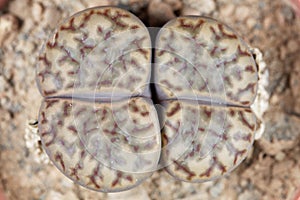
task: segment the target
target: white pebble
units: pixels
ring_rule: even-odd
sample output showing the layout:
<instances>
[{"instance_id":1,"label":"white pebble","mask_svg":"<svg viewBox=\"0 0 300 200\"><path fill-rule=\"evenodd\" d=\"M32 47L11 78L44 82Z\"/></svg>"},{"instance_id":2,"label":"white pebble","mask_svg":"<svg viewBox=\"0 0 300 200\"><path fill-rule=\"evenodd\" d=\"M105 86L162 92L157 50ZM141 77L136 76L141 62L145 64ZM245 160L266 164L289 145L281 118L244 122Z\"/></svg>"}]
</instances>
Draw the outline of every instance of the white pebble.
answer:
<instances>
[{"instance_id":1,"label":"white pebble","mask_svg":"<svg viewBox=\"0 0 300 200\"><path fill-rule=\"evenodd\" d=\"M184 7L182 13L184 15L190 15L194 14L194 11L192 10L198 11L198 15L208 14L212 12L216 9L216 5L214 1L212 0L185 0L184 2L183 0ZM188 13L188 11L193 11L193 13Z\"/></svg>"},{"instance_id":2,"label":"white pebble","mask_svg":"<svg viewBox=\"0 0 300 200\"><path fill-rule=\"evenodd\" d=\"M42 18L43 8L42 4L40 3L34 3L31 10L32 15L35 22L40 22Z\"/></svg>"},{"instance_id":3,"label":"white pebble","mask_svg":"<svg viewBox=\"0 0 300 200\"><path fill-rule=\"evenodd\" d=\"M52 28L55 28L57 26L61 19L61 12L57 9L59 8L55 7L51 6L52 7L48 7L45 9L44 18L43 23L44 21L44 25L49 25L51 29Z\"/></svg>"}]
</instances>

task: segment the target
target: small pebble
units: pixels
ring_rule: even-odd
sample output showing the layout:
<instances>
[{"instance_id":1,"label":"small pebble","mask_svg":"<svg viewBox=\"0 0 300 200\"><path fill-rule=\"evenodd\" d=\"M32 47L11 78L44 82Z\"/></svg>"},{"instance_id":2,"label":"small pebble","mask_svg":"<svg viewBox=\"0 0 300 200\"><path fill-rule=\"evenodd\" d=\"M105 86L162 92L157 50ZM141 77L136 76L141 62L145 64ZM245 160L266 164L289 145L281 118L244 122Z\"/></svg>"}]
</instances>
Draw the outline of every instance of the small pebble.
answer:
<instances>
[{"instance_id":1,"label":"small pebble","mask_svg":"<svg viewBox=\"0 0 300 200\"><path fill-rule=\"evenodd\" d=\"M242 179L240 183L241 187L245 188L248 184L248 181L246 179Z\"/></svg>"},{"instance_id":2,"label":"small pebble","mask_svg":"<svg viewBox=\"0 0 300 200\"><path fill-rule=\"evenodd\" d=\"M237 199L240 200L252 200L261 199L258 194L256 194L252 191L247 190L245 191L239 195Z\"/></svg>"},{"instance_id":3,"label":"small pebble","mask_svg":"<svg viewBox=\"0 0 300 200\"><path fill-rule=\"evenodd\" d=\"M120 3L129 7L130 9L131 10L135 12L140 12L141 9L147 7L147 4L148 6L150 0L120 0Z\"/></svg>"},{"instance_id":4,"label":"small pebble","mask_svg":"<svg viewBox=\"0 0 300 200\"><path fill-rule=\"evenodd\" d=\"M297 51L298 50L300 50L300 46L299 48L300 44L300 41L291 40L290 39L287 45L287 46L289 53L293 53Z\"/></svg>"},{"instance_id":5,"label":"small pebble","mask_svg":"<svg viewBox=\"0 0 300 200\"><path fill-rule=\"evenodd\" d=\"M0 17L0 47L6 43L7 44L9 44L15 37L17 33L18 27L19 26L18 21L16 17L10 14L6 14L1 16Z\"/></svg>"},{"instance_id":6,"label":"small pebble","mask_svg":"<svg viewBox=\"0 0 300 200\"><path fill-rule=\"evenodd\" d=\"M157 1L151 1L148 8L149 22L150 26L161 26L170 20L176 17L170 5L166 3Z\"/></svg>"},{"instance_id":7,"label":"small pebble","mask_svg":"<svg viewBox=\"0 0 300 200\"><path fill-rule=\"evenodd\" d=\"M63 199L70 200L80 200L78 198L73 191L67 191L66 194L65 193Z\"/></svg>"},{"instance_id":8,"label":"small pebble","mask_svg":"<svg viewBox=\"0 0 300 200\"><path fill-rule=\"evenodd\" d=\"M278 189L282 188L282 181L278 179L274 179L271 183L270 186L271 188L275 188Z\"/></svg>"},{"instance_id":9,"label":"small pebble","mask_svg":"<svg viewBox=\"0 0 300 200\"><path fill-rule=\"evenodd\" d=\"M6 87L6 81L3 76L0 76L0 96L2 92L3 93Z\"/></svg>"},{"instance_id":10,"label":"small pebble","mask_svg":"<svg viewBox=\"0 0 300 200\"><path fill-rule=\"evenodd\" d=\"M218 182L212 187L211 187L209 191L211 196L215 198L219 197L222 192L224 188L224 184L222 182Z\"/></svg>"},{"instance_id":11,"label":"small pebble","mask_svg":"<svg viewBox=\"0 0 300 200\"><path fill-rule=\"evenodd\" d=\"M21 52L22 51L26 54L28 54L29 52L29 54L33 52L35 49L34 43L27 40L22 40L17 44L16 49L16 50Z\"/></svg>"},{"instance_id":12,"label":"small pebble","mask_svg":"<svg viewBox=\"0 0 300 200\"><path fill-rule=\"evenodd\" d=\"M46 200L63 199L63 195L61 193L51 190L48 192L47 193L47 194L45 198L44 199Z\"/></svg>"},{"instance_id":13,"label":"small pebble","mask_svg":"<svg viewBox=\"0 0 300 200\"><path fill-rule=\"evenodd\" d=\"M292 8L291 8L287 6L283 6L281 10L282 13L285 18L286 21L290 23L293 20L294 16ZM299 3L300 5L300 0Z\"/></svg>"},{"instance_id":14,"label":"small pebble","mask_svg":"<svg viewBox=\"0 0 300 200\"><path fill-rule=\"evenodd\" d=\"M184 15L194 15L194 14L198 15L202 15L209 14L215 10L216 10L216 5L214 1L212 0L186 0L183 2L184 6L184 7L181 14ZM194 12L197 11L197 14Z\"/></svg>"},{"instance_id":15,"label":"small pebble","mask_svg":"<svg viewBox=\"0 0 300 200\"><path fill-rule=\"evenodd\" d=\"M112 200L129 199L137 199L150 200L149 196L148 196L147 192L144 188L140 186L141 187L134 188L130 190L116 193L109 193L107 196L107 200Z\"/></svg>"},{"instance_id":16,"label":"small pebble","mask_svg":"<svg viewBox=\"0 0 300 200\"><path fill-rule=\"evenodd\" d=\"M285 157L285 153L281 151L279 152L275 155L275 159L278 161L282 161Z\"/></svg>"},{"instance_id":17,"label":"small pebble","mask_svg":"<svg viewBox=\"0 0 300 200\"><path fill-rule=\"evenodd\" d=\"M253 18L248 18L246 22L247 25L249 29L255 28L253 27L258 23L256 22L258 21Z\"/></svg>"},{"instance_id":18,"label":"small pebble","mask_svg":"<svg viewBox=\"0 0 300 200\"><path fill-rule=\"evenodd\" d=\"M250 14L250 9L246 6L238 6L236 10L235 15L237 18L238 19L241 21L245 20Z\"/></svg>"},{"instance_id":19,"label":"small pebble","mask_svg":"<svg viewBox=\"0 0 300 200\"><path fill-rule=\"evenodd\" d=\"M290 87L291 87L294 98L298 100L300 97L300 88L299 90L300 83L299 79L300 73L300 60L296 61L295 60L293 67L293 72L291 73L290 82Z\"/></svg>"},{"instance_id":20,"label":"small pebble","mask_svg":"<svg viewBox=\"0 0 300 200\"><path fill-rule=\"evenodd\" d=\"M269 29L274 23L274 18L271 16L266 17L263 21L263 24L265 29Z\"/></svg>"},{"instance_id":21,"label":"small pebble","mask_svg":"<svg viewBox=\"0 0 300 200\"><path fill-rule=\"evenodd\" d=\"M61 7L63 10L68 9L68 12L70 12L70 14L73 14L82 10L86 9L86 7L82 1L72 1L72 2L69 6L69 3L62 4ZM58 4L59 6L58 0L57 1L57 6ZM59 1L60 3L61 1L59 0Z\"/></svg>"},{"instance_id":22,"label":"small pebble","mask_svg":"<svg viewBox=\"0 0 300 200\"><path fill-rule=\"evenodd\" d=\"M189 7L184 6L181 12L181 15L185 16L188 15L200 15L199 11L196 9Z\"/></svg>"},{"instance_id":23,"label":"small pebble","mask_svg":"<svg viewBox=\"0 0 300 200\"><path fill-rule=\"evenodd\" d=\"M168 4L172 7L173 11L180 10L181 9L183 5L181 1L179 0L163 0L164 2Z\"/></svg>"},{"instance_id":24,"label":"small pebble","mask_svg":"<svg viewBox=\"0 0 300 200\"><path fill-rule=\"evenodd\" d=\"M274 105L278 104L280 99L279 99L278 95L275 94L271 96L273 97L270 98L270 104Z\"/></svg>"},{"instance_id":25,"label":"small pebble","mask_svg":"<svg viewBox=\"0 0 300 200\"><path fill-rule=\"evenodd\" d=\"M114 1L112 0L100 0L102 1L96 0L91 0L87 1L88 8L89 7L103 6L107 6L114 5Z\"/></svg>"},{"instance_id":26,"label":"small pebble","mask_svg":"<svg viewBox=\"0 0 300 200\"><path fill-rule=\"evenodd\" d=\"M276 12L274 13L276 17L277 21L277 23L281 26L287 25L286 24L285 17L281 11L282 10L276 10L278 11L274 11Z\"/></svg>"},{"instance_id":27,"label":"small pebble","mask_svg":"<svg viewBox=\"0 0 300 200\"><path fill-rule=\"evenodd\" d=\"M34 21L37 22L41 21L42 17L43 9L43 7L41 3L34 3L32 6L31 11Z\"/></svg>"},{"instance_id":28,"label":"small pebble","mask_svg":"<svg viewBox=\"0 0 300 200\"><path fill-rule=\"evenodd\" d=\"M280 59L283 60L287 57L288 52L286 46L281 46L280 49Z\"/></svg>"},{"instance_id":29,"label":"small pebble","mask_svg":"<svg viewBox=\"0 0 300 200\"><path fill-rule=\"evenodd\" d=\"M46 7L44 15L44 19L43 21L44 25L49 25L51 29L55 28L60 21L61 19L61 14L60 10L56 7L50 6L52 7Z\"/></svg>"},{"instance_id":30,"label":"small pebble","mask_svg":"<svg viewBox=\"0 0 300 200\"><path fill-rule=\"evenodd\" d=\"M24 0L20 1L10 1L9 5L9 9L10 13L25 21L32 21L31 14L32 11L31 10L30 1L28 0Z\"/></svg>"},{"instance_id":31,"label":"small pebble","mask_svg":"<svg viewBox=\"0 0 300 200\"><path fill-rule=\"evenodd\" d=\"M227 5L221 8L220 9L221 16L226 16L224 17L231 16L233 13L235 8L234 4L227 4Z\"/></svg>"}]
</instances>

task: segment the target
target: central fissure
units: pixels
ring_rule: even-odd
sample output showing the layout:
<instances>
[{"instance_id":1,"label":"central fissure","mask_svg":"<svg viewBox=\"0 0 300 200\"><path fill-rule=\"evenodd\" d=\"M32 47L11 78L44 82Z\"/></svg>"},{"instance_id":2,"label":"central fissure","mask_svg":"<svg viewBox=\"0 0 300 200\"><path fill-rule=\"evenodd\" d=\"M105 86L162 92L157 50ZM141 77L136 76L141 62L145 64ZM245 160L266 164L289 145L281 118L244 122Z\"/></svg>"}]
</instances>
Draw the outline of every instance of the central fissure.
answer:
<instances>
[{"instance_id":1,"label":"central fissure","mask_svg":"<svg viewBox=\"0 0 300 200\"><path fill-rule=\"evenodd\" d=\"M104 7L86 10L71 17L61 24L46 44L39 58L39 65L37 69L37 81L40 92L44 97L39 116L39 134L50 158L59 169L70 178L92 189L103 191L113 191L122 190L137 185L154 171L165 167L170 174L179 179L194 182L209 180L223 175L234 169L245 157L252 144L256 123L255 117L249 108L255 98L257 87L257 69L247 45L230 28L215 20L203 17L180 17L170 21L162 28L152 27L147 29L140 20L128 12L117 8Z\"/></svg>"}]
</instances>

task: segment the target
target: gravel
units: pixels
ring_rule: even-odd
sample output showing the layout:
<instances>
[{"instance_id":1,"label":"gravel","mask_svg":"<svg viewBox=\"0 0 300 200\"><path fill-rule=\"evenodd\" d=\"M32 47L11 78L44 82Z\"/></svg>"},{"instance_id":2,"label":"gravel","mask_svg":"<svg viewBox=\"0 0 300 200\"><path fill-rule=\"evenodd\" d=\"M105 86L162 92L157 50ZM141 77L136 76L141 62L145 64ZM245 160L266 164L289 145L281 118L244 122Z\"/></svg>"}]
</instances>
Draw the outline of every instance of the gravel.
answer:
<instances>
[{"instance_id":1,"label":"gravel","mask_svg":"<svg viewBox=\"0 0 300 200\"><path fill-rule=\"evenodd\" d=\"M126 198L131 199L266 199L292 199L299 190L300 182L300 87L299 83L300 69L300 18L293 12L293 8L284 1L261 0L247 0L241 1L231 0L160 0L147 0L143 1L127 0L120 1L144 20L145 24L158 25L181 14L197 14L205 15L219 19L233 28L253 47L257 47L262 51L270 73L270 83L268 90L271 95L269 108L264 117L266 128L263 137L255 143L253 151L242 165L228 176L219 180L200 184L190 184L171 179L169 175L161 171L157 172L140 186L130 191L114 194L97 193L83 188L73 183L66 178L51 164L36 157L41 155L30 148L33 144L28 145L25 135L28 134L28 123L37 119L41 98L35 84L35 69L36 59L43 43L59 21L76 12L91 6L102 5L117 5L119 1L60 0L45 1L39 0L14 0L9 2L6 8L0 12L0 148L0 189L4 190L7 198L12 200L35 199L118 199ZM157 8L166 9L157 13ZM30 138L37 138L33 134Z\"/></svg>"}]
</instances>

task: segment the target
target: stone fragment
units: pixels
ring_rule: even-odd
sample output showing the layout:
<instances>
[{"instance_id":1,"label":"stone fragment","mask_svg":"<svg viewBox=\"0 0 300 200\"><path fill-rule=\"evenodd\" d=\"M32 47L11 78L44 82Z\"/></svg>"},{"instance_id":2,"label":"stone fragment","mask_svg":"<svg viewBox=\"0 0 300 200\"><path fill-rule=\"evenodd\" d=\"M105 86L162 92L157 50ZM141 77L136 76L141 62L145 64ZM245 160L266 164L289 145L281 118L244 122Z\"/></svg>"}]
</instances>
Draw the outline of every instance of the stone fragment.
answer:
<instances>
[{"instance_id":1,"label":"stone fragment","mask_svg":"<svg viewBox=\"0 0 300 200\"><path fill-rule=\"evenodd\" d=\"M22 1L11 1L9 5L9 9L10 13L16 16L21 19L26 19L31 21L31 17L30 19L31 13L31 7L27 5L30 5L30 1L28 0L24 0Z\"/></svg>"},{"instance_id":2,"label":"stone fragment","mask_svg":"<svg viewBox=\"0 0 300 200\"><path fill-rule=\"evenodd\" d=\"M155 0L153 1L151 1L148 8L149 22L150 26L160 26L164 24L168 21L176 17L173 11L171 6L169 4Z\"/></svg>"},{"instance_id":3,"label":"stone fragment","mask_svg":"<svg viewBox=\"0 0 300 200\"><path fill-rule=\"evenodd\" d=\"M144 187L138 186L140 187L137 187L127 191L124 191L116 193L109 193L107 196L107 200L113 200L130 199L135 199L150 200L149 196L148 196L147 192Z\"/></svg>"},{"instance_id":4,"label":"stone fragment","mask_svg":"<svg viewBox=\"0 0 300 200\"><path fill-rule=\"evenodd\" d=\"M181 13L183 15L202 15L209 14L215 10L216 9L216 5L214 1L212 0L187 0L183 1L183 9Z\"/></svg>"},{"instance_id":5,"label":"stone fragment","mask_svg":"<svg viewBox=\"0 0 300 200\"><path fill-rule=\"evenodd\" d=\"M131 8L132 10L137 12L141 9L145 7L149 4L149 0L129 0L128 3L128 4Z\"/></svg>"},{"instance_id":6,"label":"stone fragment","mask_svg":"<svg viewBox=\"0 0 300 200\"><path fill-rule=\"evenodd\" d=\"M280 161L284 160L285 156L286 156L284 152L281 151L275 155L275 159L278 161Z\"/></svg>"},{"instance_id":7,"label":"stone fragment","mask_svg":"<svg viewBox=\"0 0 300 200\"><path fill-rule=\"evenodd\" d=\"M289 40L287 46L289 54L290 53L295 53L297 50L300 51L300 41L293 40Z\"/></svg>"},{"instance_id":8,"label":"stone fragment","mask_svg":"<svg viewBox=\"0 0 300 200\"><path fill-rule=\"evenodd\" d=\"M235 12L235 14L238 20L239 19L241 21L245 20L250 14L250 10L249 7L245 6L238 6Z\"/></svg>"},{"instance_id":9,"label":"stone fragment","mask_svg":"<svg viewBox=\"0 0 300 200\"><path fill-rule=\"evenodd\" d=\"M53 29L54 28L55 28L60 21L61 19L61 11L57 8L59 7L50 6L45 8L44 19L42 23L45 25L49 25L49 27Z\"/></svg>"},{"instance_id":10,"label":"stone fragment","mask_svg":"<svg viewBox=\"0 0 300 200\"><path fill-rule=\"evenodd\" d=\"M56 191L52 190L48 192L47 193L45 199L46 200L61 199L63 199L63 195L60 193Z\"/></svg>"},{"instance_id":11,"label":"stone fragment","mask_svg":"<svg viewBox=\"0 0 300 200\"><path fill-rule=\"evenodd\" d=\"M249 30L253 28L254 28L257 23L257 20L253 18L248 18L246 22L247 26L248 26Z\"/></svg>"},{"instance_id":12,"label":"stone fragment","mask_svg":"<svg viewBox=\"0 0 300 200\"><path fill-rule=\"evenodd\" d=\"M181 9L183 5L182 1L178 0L164 0L162 1L170 5L174 11L179 10Z\"/></svg>"},{"instance_id":13,"label":"stone fragment","mask_svg":"<svg viewBox=\"0 0 300 200\"><path fill-rule=\"evenodd\" d=\"M100 0L102 1L96 0L90 0L86 1L86 2L89 8L90 7L103 6L107 6L114 5L115 3L115 1L113 0Z\"/></svg>"},{"instance_id":14,"label":"stone fragment","mask_svg":"<svg viewBox=\"0 0 300 200\"><path fill-rule=\"evenodd\" d=\"M229 4L225 5L220 8L220 14L223 16L228 17L226 16L231 16L233 13L235 9L235 8L234 4Z\"/></svg>"},{"instance_id":15,"label":"stone fragment","mask_svg":"<svg viewBox=\"0 0 300 200\"><path fill-rule=\"evenodd\" d=\"M297 61L296 60L293 66L293 73L291 73L290 83L293 95L296 98L294 99L299 99L300 97L300 83L299 79L300 73L300 60Z\"/></svg>"},{"instance_id":16,"label":"stone fragment","mask_svg":"<svg viewBox=\"0 0 300 200\"><path fill-rule=\"evenodd\" d=\"M5 43L8 44L13 41L13 40L15 37L16 36L19 25L18 20L14 15L10 14L7 14L0 16L0 47L4 45Z\"/></svg>"},{"instance_id":17,"label":"stone fragment","mask_svg":"<svg viewBox=\"0 0 300 200\"><path fill-rule=\"evenodd\" d=\"M31 10L32 16L35 22L37 22L41 21L43 12L44 10L43 5L40 3L34 3L31 8Z\"/></svg>"},{"instance_id":18,"label":"stone fragment","mask_svg":"<svg viewBox=\"0 0 300 200\"><path fill-rule=\"evenodd\" d=\"M0 96L2 92L3 93L6 87L6 81L3 76L0 76Z\"/></svg>"}]
</instances>

